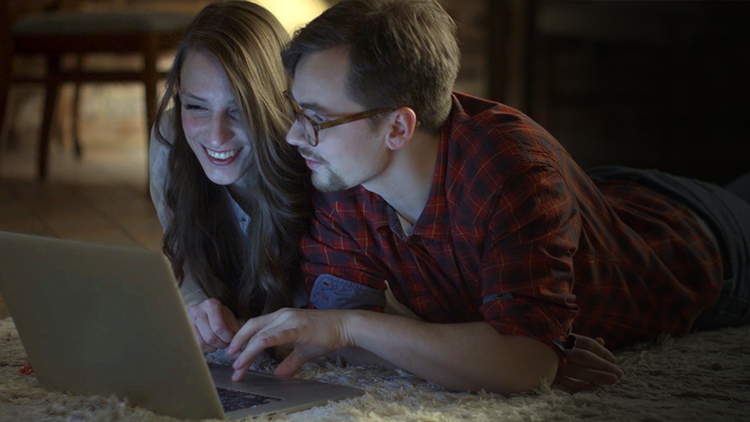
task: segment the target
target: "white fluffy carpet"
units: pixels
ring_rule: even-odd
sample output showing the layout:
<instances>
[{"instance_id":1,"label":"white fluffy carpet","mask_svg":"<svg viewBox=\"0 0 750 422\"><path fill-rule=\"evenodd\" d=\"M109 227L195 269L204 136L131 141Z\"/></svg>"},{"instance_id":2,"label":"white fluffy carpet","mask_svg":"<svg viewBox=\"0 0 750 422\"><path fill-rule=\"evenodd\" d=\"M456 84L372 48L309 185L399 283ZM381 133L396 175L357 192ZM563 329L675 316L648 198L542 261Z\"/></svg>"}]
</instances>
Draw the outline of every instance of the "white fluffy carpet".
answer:
<instances>
[{"instance_id":1,"label":"white fluffy carpet","mask_svg":"<svg viewBox=\"0 0 750 422\"><path fill-rule=\"evenodd\" d=\"M306 364L299 376L337 383L349 383L363 388L367 393L363 396L292 414L273 418L274 421L441 421L644 421L750 421L750 326L717 331L696 333L682 338L665 338L654 344L639 345L616 353L625 375L617 385L582 393L570 394L557 387L545 388L538 392L509 398L492 394L471 394L446 392L403 371L387 371L374 367L345 367L325 362ZM29 377L16 373L26 356L11 319L0 320L0 421L175 421L128 404L113 397L82 397L50 392L41 389L33 376Z\"/></svg>"}]
</instances>

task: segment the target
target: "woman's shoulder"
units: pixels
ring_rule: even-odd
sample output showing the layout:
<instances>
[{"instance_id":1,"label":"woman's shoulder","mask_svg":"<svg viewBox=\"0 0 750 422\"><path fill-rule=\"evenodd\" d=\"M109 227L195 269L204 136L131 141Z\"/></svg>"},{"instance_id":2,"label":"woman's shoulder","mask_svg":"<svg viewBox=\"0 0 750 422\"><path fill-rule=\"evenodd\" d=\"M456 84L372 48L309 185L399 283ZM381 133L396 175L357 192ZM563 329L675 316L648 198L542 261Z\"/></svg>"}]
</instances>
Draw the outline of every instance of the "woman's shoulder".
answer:
<instances>
[{"instance_id":1,"label":"woman's shoulder","mask_svg":"<svg viewBox=\"0 0 750 422\"><path fill-rule=\"evenodd\" d=\"M173 107L164 112L152 127L150 133L150 141L151 145L157 144L168 148L168 145L165 145L165 142L171 145L173 142L175 137L174 130L174 122L176 118L176 112Z\"/></svg>"},{"instance_id":2,"label":"woman's shoulder","mask_svg":"<svg viewBox=\"0 0 750 422\"><path fill-rule=\"evenodd\" d=\"M171 144L174 142L174 119L176 118L174 109L169 109L163 113L161 117L151 129L150 133L149 156L150 166L160 165L166 162Z\"/></svg>"},{"instance_id":3,"label":"woman's shoulder","mask_svg":"<svg viewBox=\"0 0 750 422\"><path fill-rule=\"evenodd\" d=\"M155 203L163 197L163 192L167 177L168 159L169 158L170 146L174 140L174 125L175 113L173 109L168 109L151 129L149 151L149 166L150 186L152 197Z\"/></svg>"}]
</instances>

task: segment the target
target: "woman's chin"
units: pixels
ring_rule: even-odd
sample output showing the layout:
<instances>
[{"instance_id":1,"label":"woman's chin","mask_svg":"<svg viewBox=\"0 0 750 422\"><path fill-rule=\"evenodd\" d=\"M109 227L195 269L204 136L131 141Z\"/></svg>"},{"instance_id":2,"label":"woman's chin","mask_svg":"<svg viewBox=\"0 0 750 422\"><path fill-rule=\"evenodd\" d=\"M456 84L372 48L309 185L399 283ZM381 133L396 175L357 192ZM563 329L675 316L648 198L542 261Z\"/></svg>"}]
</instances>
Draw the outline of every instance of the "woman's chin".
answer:
<instances>
[{"instance_id":1,"label":"woman's chin","mask_svg":"<svg viewBox=\"0 0 750 422\"><path fill-rule=\"evenodd\" d=\"M215 184L225 186L231 185L235 183L240 179L240 175L238 175L233 173L229 174L225 172L206 172L206 176L207 176L209 180Z\"/></svg>"},{"instance_id":2,"label":"woman's chin","mask_svg":"<svg viewBox=\"0 0 750 422\"><path fill-rule=\"evenodd\" d=\"M242 167L238 161L228 166L221 166L215 165L210 162L201 162L204 173L210 181L216 184L225 186L235 184L247 171L243 171L243 165Z\"/></svg>"}]
</instances>

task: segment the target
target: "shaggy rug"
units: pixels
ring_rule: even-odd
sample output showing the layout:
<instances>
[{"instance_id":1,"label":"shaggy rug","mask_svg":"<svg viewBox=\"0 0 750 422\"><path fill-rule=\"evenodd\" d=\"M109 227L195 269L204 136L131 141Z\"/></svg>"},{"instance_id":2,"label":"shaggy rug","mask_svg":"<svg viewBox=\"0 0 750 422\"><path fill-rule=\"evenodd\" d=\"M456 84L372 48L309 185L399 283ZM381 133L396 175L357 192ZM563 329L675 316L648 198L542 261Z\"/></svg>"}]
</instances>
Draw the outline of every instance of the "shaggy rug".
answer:
<instances>
[{"instance_id":1,"label":"shaggy rug","mask_svg":"<svg viewBox=\"0 0 750 422\"><path fill-rule=\"evenodd\" d=\"M298 375L302 377L359 386L367 392L362 396L271 419L260 417L259 421L441 421L650 421L750 421L750 326L715 331L695 333L681 338L663 338L652 344L644 344L617 351L619 363L625 374L617 385L572 395L558 387L545 387L533 393L509 397L485 393L470 394L448 392L403 371L388 371L375 367L350 367L324 361L308 363ZM0 421L136 421L163 422L174 420L131 405L114 397L83 397L45 391L39 387L35 377L16 373L26 356L12 321L9 317L0 321Z\"/></svg>"}]
</instances>

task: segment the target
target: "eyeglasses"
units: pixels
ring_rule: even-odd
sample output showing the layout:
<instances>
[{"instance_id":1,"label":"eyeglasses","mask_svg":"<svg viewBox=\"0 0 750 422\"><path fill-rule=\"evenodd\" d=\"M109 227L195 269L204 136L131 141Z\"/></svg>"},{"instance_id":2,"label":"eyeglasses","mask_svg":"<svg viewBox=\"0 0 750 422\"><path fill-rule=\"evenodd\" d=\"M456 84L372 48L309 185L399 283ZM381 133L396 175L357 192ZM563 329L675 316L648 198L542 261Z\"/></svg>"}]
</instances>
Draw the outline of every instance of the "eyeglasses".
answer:
<instances>
[{"instance_id":1,"label":"eyeglasses","mask_svg":"<svg viewBox=\"0 0 750 422\"><path fill-rule=\"evenodd\" d=\"M284 95L291 106L294 113L295 117L301 128L306 140L311 146L316 147L319 143L318 132L321 130L345 124L370 117L393 110L385 108L361 112L326 122L320 123L313 121L310 117L303 113L298 104L289 91L285 91Z\"/></svg>"}]
</instances>

